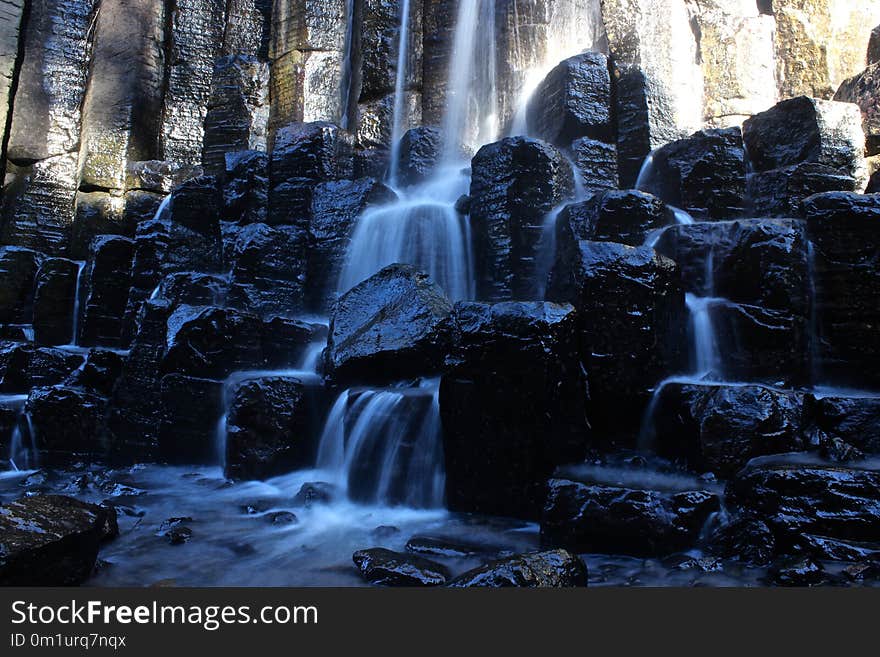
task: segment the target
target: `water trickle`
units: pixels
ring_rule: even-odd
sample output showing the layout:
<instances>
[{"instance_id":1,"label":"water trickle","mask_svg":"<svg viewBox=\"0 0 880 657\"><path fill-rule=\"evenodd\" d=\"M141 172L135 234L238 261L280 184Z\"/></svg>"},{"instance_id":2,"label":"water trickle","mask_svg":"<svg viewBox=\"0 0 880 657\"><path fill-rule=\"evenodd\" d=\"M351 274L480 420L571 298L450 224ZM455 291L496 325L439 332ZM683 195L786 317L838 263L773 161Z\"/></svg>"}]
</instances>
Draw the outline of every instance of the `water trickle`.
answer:
<instances>
[{"instance_id":1,"label":"water trickle","mask_svg":"<svg viewBox=\"0 0 880 657\"><path fill-rule=\"evenodd\" d=\"M70 346L78 346L79 331L80 303L82 280L82 276L85 266L85 261L77 261L78 269L75 284L73 309Z\"/></svg>"},{"instance_id":2,"label":"water trickle","mask_svg":"<svg viewBox=\"0 0 880 657\"><path fill-rule=\"evenodd\" d=\"M443 461L439 405L439 380L429 380L414 388L350 389L342 392L332 407L319 443L317 467L344 490L350 499L361 502L424 508L437 508L443 506L445 477Z\"/></svg>"},{"instance_id":3,"label":"water trickle","mask_svg":"<svg viewBox=\"0 0 880 657\"><path fill-rule=\"evenodd\" d=\"M395 93L394 98L389 169L389 182L392 187L397 187L397 173L400 157L400 141L403 135L403 129L406 110L405 103L407 71L409 20L409 0L403 0L401 4L401 11L396 68Z\"/></svg>"},{"instance_id":4,"label":"water trickle","mask_svg":"<svg viewBox=\"0 0 880 657\"><path fill-rule=\"evenodd\" d=\"M634 188L639 191L651 193L652 185L652 181L654 174L654 166L655 152L651 151L645 158L640 169Z\"/></svg>"},{"instance_id":5,"label":"water trickle","mask_svg":"<svg viewBox=\"0 0 880 657\"><path fill-rule=\"evenodd\" d=\"M29 413L23 411L13 430L10 440L9 457L9 462L11 469L16 471L34 469L38 464L38 455L33 424ZM23 431L22 421L24 421L27 431Z\"/></svg>"},{"instance_id":6,"label":"water trickle","mask_svg":"<svg viewBox=\"0 0 880 657\"><path fill-rule=\"evenodd\" d=\"M821 380L820 332L818 322L818 307L816 281L815 248L812 240L807 240L806 244L808 279L808 288L810 309L809 314L809 323L808 327L810 380L813 388L819 387Z\"/></svg>"}]
</instances>

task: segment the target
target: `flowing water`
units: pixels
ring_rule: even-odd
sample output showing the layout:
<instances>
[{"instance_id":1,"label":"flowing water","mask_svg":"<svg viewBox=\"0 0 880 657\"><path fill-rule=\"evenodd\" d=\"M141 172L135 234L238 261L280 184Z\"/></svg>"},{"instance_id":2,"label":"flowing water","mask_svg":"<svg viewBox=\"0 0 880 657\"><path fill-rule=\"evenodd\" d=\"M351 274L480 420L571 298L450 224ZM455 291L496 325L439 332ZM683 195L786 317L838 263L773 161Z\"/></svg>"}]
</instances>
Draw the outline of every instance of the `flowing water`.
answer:
<instances>
[{"instance_id":1,"label":"flowing water","mask_svg":"<svg viewBox=\"0 0 880 657\"><path fill-rule=\"evenodd\" d=\"M410 0L401 0L401 11L396 68L395 93L394 98L390 155L389 166L389 182L392 188L397 188L397 173L400 157L400 141L403 136L403 130L405 114L406 84L408 73L407 67L408 51L408 40L410 17Z\"/></svg>"},{"instance_id":2,"label":"flowing water","mask_svg":"<svg viewBox=\"0 0 880 657\"><path fill-rule=\"evenodd\" d=\"M72 317L71 336L70 346L77 346L79 338L79 324L81 309L80 299L82 292L82 274L86 265L85 261L77 261L78 270L75 283L73 311Z\"/></svg>"}]
</instances>

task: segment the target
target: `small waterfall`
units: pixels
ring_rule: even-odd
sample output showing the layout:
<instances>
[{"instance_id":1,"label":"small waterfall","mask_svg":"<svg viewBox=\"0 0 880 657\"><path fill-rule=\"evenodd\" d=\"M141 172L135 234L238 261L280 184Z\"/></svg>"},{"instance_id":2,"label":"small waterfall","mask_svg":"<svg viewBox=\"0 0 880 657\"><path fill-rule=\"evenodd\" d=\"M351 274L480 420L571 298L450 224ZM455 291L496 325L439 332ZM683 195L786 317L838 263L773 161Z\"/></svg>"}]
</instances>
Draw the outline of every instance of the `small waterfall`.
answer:
<instances>
[{"instance_id":1,"label":"small waterfall","mask_svg":"<svg viewBox=\"0 0 880 657\"><path fill-rule=\"evenodd\" d=\"M340 78L341 101L340 106L340 127L345 130L349 129L351 122L351 110L354 79L353 71L354 67L353 59L355 50L355 17L356 13L355 0L346 0L345 9L346 28L345 33L345 47Z\"/></svg>"},{"instance_id":2,"label":"small waterfall","mask_svg":"<svg viewBox=\"0 0 880 657\"><path fill-rule=\"evenodd\" d=\"M535 265L535 275L536 299L545 299L548 280L554 264L556 253L556 230L558 218L562 211L572 201L566 201L557 206L546 215L542 224L542 229Z\"/></svg>"},{"instance_id":3,"label":"small waterfall","mask_svg":"<svg viewBox=\"0 0 880 657\"><path fill-rule=\"evenodd\" d=\"M27 411L23 410L19 419L14 428L10 438L9 457L9 462L11 469L16 471L34 469L39 462L34 429L31 417ZM22 421L23 419L27 429L27 437L22 429Z\"/></svg>"},{"instance_id":4,"label":"small waterfall","mask_svg":"<svg viewBox=\"0 0 880 657\"><path fill-rule=\"evenodd\" d=\"M85 261L77 261L78 269L75 285L72 322L71 331L72 329L70 346L78 346L79 330L80 306L82 275L86 265Z\"/></svg>"},{"instance_id":5,"label":"small waterfall","mask_svg":"<svg viewBox=\"0 0 880 657\"><path fill-rule=\"evenodd\" d=\"M686 305L689 310L694 354L693 361L693 376L698 379L707 378L716 378L720 368L718 348L711 316L711 309L713 305L725 301L711 297L700 297L690 293L686 293Z\"/></svg>"},{"instance_id":6,"label":"small waterfall","mask_svg":"<svg viewBox=\"0 0 880 657\"><path fill-rule=\"evenodd\" d=\"M651 151L645 158L640 169L634 188L639 191L651 193L651 184L654 173L654 167L655 151Z\"/></svg>"},{"instance_id":7,"label":"small waterfall","mask_svg":"<svg viewBox=\"0 0 880 657\"><path fill-rule=\"evenodd\" d=\"M342 392L332 407L319 443L317 467L337 482L352 500L385 505L402 505L418 508L438 508L444 503L444 473L439 406L439 380L429 380L414 388L350 389Z\"/></svg>"},{"instance_id":8,"label":"small waterfall","mask_svg":"<svg viewBox=\"0 0 880 657\"><path fill-rule=\"evenodd\" d=\"M458 10L446 92L446 109L443 127L443 133L445 140L442 161L453 162L459 158L459 144L465 140L469 110L471 103L471 94L476 35L479 16L479 0L460 0Z\"/></svg>"},{"instance_id":9,"label":"small waterfall","mask_svg":"<svg viewBox=\"0 0 880 657\"><path fill-rule=\"evenodd\" d=\"M813 388L816 389L820 386L822 373L820 341L820 333L818 321L818 307L816 281L815 247L811 240L807 240L807 261L810 311L808 328L810 381Z\"/></svg>"},{"instance_id":10,"label":"small waterfall","mask_svg":"<svg viewBox=\"0 0 880 657\"><path fill-rule=\"evenodd\" d=\"M409 0L402 0L396 67L395 94L394 98L389 169L389 182L392 187L397 187L397 173L400 157L400 141L403 135L404 117L406 110L405 104L407 71L409 21L410 19Z\"/></svg>"}]
</instances>

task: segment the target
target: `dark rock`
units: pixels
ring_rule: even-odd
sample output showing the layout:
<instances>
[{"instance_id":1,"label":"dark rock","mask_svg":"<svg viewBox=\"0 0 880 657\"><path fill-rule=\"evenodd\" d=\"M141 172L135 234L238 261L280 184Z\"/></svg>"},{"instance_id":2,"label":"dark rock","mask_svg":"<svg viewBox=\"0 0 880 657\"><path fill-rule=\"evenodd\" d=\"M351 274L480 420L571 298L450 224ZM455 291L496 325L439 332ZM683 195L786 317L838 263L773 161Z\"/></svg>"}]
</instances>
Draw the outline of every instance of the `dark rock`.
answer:
<instances>
[{"instance_id":1,"label":"dark rock","mask_svg":"<svg viewBox=\"0 0 880 657\"><path fill-rule=\"evenodd\" d=\"M880 543L876 542L871 543L834 539L818 535L804 534L801 538L800 542L803 549L817 559L822 560L858 562L863 560L880 561Z\"/></svg>"},{"instance_id":2,"label":"dark rock","mask_svg":"<svg viewBox=\"0 0 880 657\"><path fill-rule=\"evenodd\" d=\"M325 356L327 371L336 381L366 381L379 379L391 381L427 373L438 369L445 355L447 342L447 319L453 307L440 288L425 275L410 265L391 265L345 293L336 304L331 319L327 350Z\"/></svg>"},{"instance_id":3,"label":"dark rock","mask_svg":"<svg viewBox=\"0 0 880 657\"><path fill-rule=\"evenodd\" d=\"M83 284L84 306L78 344L89 345L116 346L122 343L123 324L131 283L131 272L134 244L132 240L117 236L102 236L95 239L91 246L88 263L83 274Z\"/></svg>"},{"instance_id":4,"label":"dark rock","mask_svg":"<svg viewBox=\"0 0 880 657\"><path fill-rule=\"evenodd\" d=\"M2 246L0 250L0 280L4 281L0 289L0 324L17 323L30 323L33 303L34 285L42 258L34 250L10 246Z\"/></svg>"},{"instance_id":5,"label":"dark rock","mask_svg":"<svg viewBox=\"0 0 880 657\"><path fill-rule=\"evenodd\" d=\"M60 386L33 388L30 393L26 407L41 455L48 462L62 462L74 455L95 459L102 457L106 450L102 435L102 431L106 409L106 402L104 398L80 388Z\"/></svg>"},{"instance_id":6,"label":"dark rock","mask_svg":"<svg viewBox=\"0 0 880 657\"><path fill-rule=\"evenodd\" d=\"M456 304L452 319L454 338L449 371L441 378L440 411L443 425L447 505L453 510L532 518L537 517L543 498L543 484L557 465L584 458L589 434L585 408L588 388L579 363L576 316L570 306L539 302L506 302L495 304L464 302ZM513 371L510 362L519 363Z\"/></svg>"},{"instance_id":7,"label":"dark rock","mask_svg":"<svg viewBox=\"0 0 880 657\"><path fill-rule=\"evenodd\" d=\"M311 208L311 220L309 224L307 256L308 260L307 283L305 289L307 307L312 311L321 312L328 311L337 297L336 286L349 248L351 235L357 220L368 208L392 202L398 196L389 188L371 177L352 181L345 180L319 184L314 190Z\"/></svg>"},{"instance_id":8,"label":"dark rock","mask_svg":"<svg viewBox=\"0 0 880 657\"><path fill-rule=\"evenodd\" d=\"M727 488L727 501L766 522L774 534L780 550L786 550L800 543L804 534L815 534L835 539L862 541L874 541L880 533L880 473L874 471L832 466L758 462L751 465L737 475Z\"/></svg>"},{"instance_id":9,"label":"dark rock","mask_svg":"<svg viewBox=\"0 0 880 657\"><path fill-rule=\"evenodd\" d=\"M226 276L196 272L179 272L165 276L155 291L155 298L167 300L175 308L181 305L206 306L222 306L226 300L229 292L229 281Z\"/></svg>"},{"instance_id":10,"label":"dark rock","mask_svg":"<svg viewBox=\"0 0 880 657\"><path fill-rule=\"evenodd\" d=\"M306 232L294 226L282 226L272 227L265 224L249 224L239 232L232 251L232 279L230 297L232 304L245 310L263 315L293 315L303 307L303 289L306 272Z\"/></svg>"},{"instance_id":11,"label":"dark rock","mask_svg":"<svg viewBox=\"0 0 880 657\"><path fill-rule=\"evenodd\" d=\"M94 567L100 542L116 535L116 512L112 508L88 504L66 496L36 495L5 504L0 510L0 586L68 586L81 584L90 576Z\"/></svg>"},{"instance_id":12,"label":"dark rock","mask_svg":"<svg viewBox=\"0 0 880 657\"><path fill-rule=\"evenodd\" d=\"M872 30L868 45L867 60L868 65L880 63L880 26L877 26Z\"/></svg>"},{"instance_id":13,"label":"dark rock","mask_svg":"<svg viewBox=\"0 0 880 657\"><path fill-rule=\"evenodd\" d=\"M591 423L595 427L606 427L617 433L637 430L639 414L635 409L644 408L651 396L651 389L671 372L682 371L682 345L687 313L678 269L675 263L647 247L634 248L614 243L579 241L573 250L560 243L547 295L550 300L572 303L577 311L581 346L590 387Z\"/></svg>"},{"instance_id":14,"label":"dark rock","mask_svg":"<svg viewBox=\"0 0 880 657\"><path fill-rule=\"evenodd\" d=\"M582 483L563 479L551 479L548 483L548 491L541 522L542 541L584 552L604 552L643 555L665 554L693 547L710 515L721 507L718 495L705 491L667 492Z\"/></svg>"},{"instance_id":15,"label":"dark rock","mask_svg":"<svg viewBox=\"0 0 880 657\"><path fill-rule=\"evenodd\" d=\"M277 525L285 525L294 524L298 522L296 515L288 511L273 512L267 516L267 520L270 524Z\"/></svg>"},{"instance_id":16,"label":"dark rock","mask_svg":"<svg viewBox=\"0 0 880 657\"><path fill-rule=\"evenodd\" d=\"M80 192L76 196L76 214L66 255L74 260L87 260L92 240L102 235L118 235L131 238L135 236L137 224L134 220L135 212L126 212L126 200L124 196L120 197L116 191L112 194L104 191Z\"/></svg>"},{"instance_id":17,"label":"dark rock","mask_svg":"<svg viewBox=\"0 0 880 657\"><path fill-rule=\"evenodd\" d=\"M862 562L846 567L843 572L845 576L850 580L858 582L865 580L875 580L880 579L880 564L876 561Z\"/></svg>"},{"instance_id":18,"label":"dark rock","mask_svg":"<svg viewBox=\"0 0 880 657\"><path fill-rule=\"evenodd\" d=\"M337 492L335 486L325 482L309 482L302 485L293 501L294 505L309 507L315 504L325 504L331 502Z\"/></svg>"},{"instance_id":19,"label":"dark rock","mask_svg":"<svg viewBox=\"0 0 880 657\"><path fill-rule=\"evenodd\" d=\"M796 557L791 559L787 559L773 565L768 572L768 580L777 586L810 586L822 583L826 576L821 566L810 559Z\"/></svg>"},{"instance_id":20,"label":"dark rock","mask_svg":"<svg viewBox=\"0 0 880 657\"><path fill-rule=\"evenodd\" d=\"M737 128L701 130L687 138L670 143L655 151L645 180L641 181L641 188L654 194L669 204L683 209L694 216L715 219L731 219L741 215L746 184L746 167L741 130Z\"/></svg>"},{"instance_id":21,"label":"dark rock","mask_svg":"<svg viewBox=\"0 0 880 657\"><path fill-rule=\"evenodd\" d=\"M880 269L877 264L880 253L880 196L839 193L829 193L811 197L804 202L808 236L814 247L814 273L818 366L824 382L874 388L880 385L880 342L876 338L876 329L880 316Z\"/></svg>"},{"instance_id":22,"label":"dark rock","mask_svg":"<svg viewBox=\"0 0 880 657\"><path fill-rule=\"evenodd\" d=\"M748 211L754 216L779 217L796 217L803 216L803 200L815 194L830 192L849 192L856 191L856 181L851 176L839 173L836 169L820 164L810 162L768 171L748 174L747 189Z\"/></svg>"},{"instance_id":23,"label":"dark rock","mask_svg":"<svg viewBox=\"0 0 880 657\"><path fill-rule=\"evenodd\" d=\"M401 139L399 147L399 161L396 176L399 183L405 185L413 185L426 181L434 172L441 158L444 145L443 136L439 128L428 126L421 126L407 131Z\"/></svg>"},{"instance_id":24,"label":"dark rock","mask_svg":"<svg viewBox=\"0 0 880 657\"><path fill-rule=\"evenodd\" d=\"M836 436L830 436L820 431L817 435L820 454L829 461L835 463L846 463L854 461L859 461L865 459L865 454Z\"/></svg>"},{"instance_id":25,"label":"dark rock","mask_svg":"<svg viewBox=\"0 0 880 657\"><path fill-rule=\"evenodd\" d=\"M454 588L481 587L499 588L504 587L545 588L587 587L588 577L587 568L581 560L564 549L517 555L491 562L461 575L449 582L449 586Z\"/></svg>"},{"instance_id":26,"label":"dark rock","mask_svg":"<svg viewBox=\"0 0 880 657\"><path fill-rule=\"evenodd\" d=\"M254 315L226 308L182 305L168 317L165 355L162 361L162 373L177 373L206 378L225 378L235 371L259 369L264 361L261 343L263 323Z\"/></svg>"},{"instance_id":27,"label":"dark rock","mask_svg":"<svg viewBox=\"0 0 880 657\"><path fill-rule=\"evenodd\" d=\"M315 420L323 415L317 407L315 385L293 377L262 377L241 382L231 390L226 425L225 471L227 476L238 479L264 479L313 464L313 447L319 431Z\"/></svg>"},{"instance_id":28,"label":"dark rock","mask_svg":"<svg viewBox=\"0 0 880 657\"><path fill-rule=\"evenodd\" d=\"M167 539L170 545L181 545L187 543L192 538L193 532L189 527L183 526L175 526L164 533L165 538Z\"/></svg>"},{"instance_id":29,"label":"dark rock","mask_svg":"<svg viewBox=\"0 0 880 657\"><path fill-rule=\"evenodd\" d=\"M166 160L142 160L128 163L126 170L126 176L125 189L150 192L164 196L183 183L192 178L198 178L205 173L199 165L187 164Z\"/></svg>"},{"instance_id":30,"label":"dark rock","mask_svg":"<svg viewBox=\"0 0 880 657\"><path fill-rule=\"evenodd\" d=\"M158 451L163 460L170 463L193 464L216 463L219 458L217 440L217 425L224 412L223 382L177 374L170 374L163 377L160 384L161 406L161 421L158 432Z\"/></svg>"},{"instance_id":31,"label":"dark rock","mask_svg":"<svg viewBox=\"0 0 880 657\"><path fill-rule=\"evenodd\" d=\"M758 456L796 451L805 449L804 429L807 423L803 393L783 392L756 385L702 385L669 383L660 390L653 418L657 441L657 448L661 453L674 458L684 457L693 468L699 471L709 470L723 477L732 476L751 459Z\"/></svg>"},{"instance_id":32,"label":"dark rock","mask_svg":"<svg viewBox=\"0 0 880 657\"><path fill-rule=\"evenodd\" d=\"M332 124L324 122L290 124L276 132L270 159L270 195L269 224L293 224L303 228L307 226L314 187L318 183L352 177L353 172L352 149L352 137Z\"/></svg>"},{"instance_id":33,"label":"dark rock","mask_svg":"<svg viewBox=\"0 0 880 657\"><path fill-rule=\"evenodd\" d=\"M37 276L34 299L33 316L34 343L44 345L54 345L69 344L73 342L74 309L80 268L77 262L59 258L49 258L44 261Z\"/></svg>"},{"instance_id":34,"label":"dark rock","mask_svg":"<svg viewBox=\"0 0 880 657\"><path fill-rule=\"evenodd\" d=\"M571 195L573 190L573 175L570 164L557 149L541 141L522 137L511 137L482 147L472 160L470 217L477 273L477 297L489 301L536 299L537 262L545 215Z\"/></svg>"},{"instance_id":35,"label":"dark rock","mask_svg":"<svg viewBox=\"0 0 880 657\"><path fill-rule=\"evenodd\" d=\"M326 342L327 332L327 326L322 324L312 324L293 319L276 317L263 322L261 345L265 365L271 369L302 369L302 363L308 349L317 342Z\"/></svg>"},{"instance_id":36,"label":"dark rock","mask_svg":"<svg viewBox=\"0 0 880 657\"><path fill-rule=\"evenodd\" d=\"M32 346L12 343L0 343L0 392L9 393L25 393L35 386L48 386L60 383L83 363L83 356L53 348L36 348Z\"/></svg>"},{"instance_id":37,"label":"dark rock","mask_svg":"<svg viewBox=\"0 0 880 657\"><path fill-rule=\"evenodd\" d=\"M843 441L861 451L873 454L880 454L880 398L832 396L818 398L815 402L816 421L819 428L827 434Z\"/></svg>"},{"instance_id":38,"label":"dark rock","mask_svg":"<svg viewBox=\"0 0 880 657\"><path fill-rule=\"evenodd\" d=\"M576 167L575 175L579 175L583 189L586 193L609 189L617 189L619 184L617 150L614 145L584 137L572 142L571 149Z\"/></svg>"},{"instance_id":39,"label":"dark rock","mask_svg":"<svg viewBox=\"0 0 880 657\"><path fill-rule=\"evenodd\" d=\"M728 558L736 558L755 565L767 565L772 561L776 552L776 541L773 533L764 521L746 517L741 517L733 520L720 528L713 537L712 543L715 551Z\"/></svg>"},{"instance_id":40,"label":"dark rock","mask_svg":"<svg viewBox=\"0 0 880 657\"><path fill-rule=\"evenodd\" d=\"M749 119L743 124L743 136L751 165L757 171L768 171L805 163L821 164L863 183L867 176L864 155L864 136L861 129L861 115L857 107L848 103L829 102L801 96L780 102L776 106Z\"/></svg>"},{"instance_id":41,"label":"dark rock","mask_svg":"<svg viewBox=\"0 0 880 657\"><path fill-rule=\"evenodd\" d=\"M473 543L455 538L451 538L432 536L414 536L407 541L405 548L408 552L440 558L457 558L461 559L478 557L489 558L497 557L502 550L494 546L478 543Z\"/></svg>"},{"instance_id":42,"label":"dark rock","mask_svg":"<svg viewBox=\"0 0 880 657\"><path fill-rule=\"evenodd\" d=\"M615 191L598 192L584 201L567 205L559 214L556 225L556 243L560 249L574 249L578 241L585 240L615 242L632 246L641 246L653 231L675 224L674 214L657 198L649 194L633 190Z\"/></svg>"},{"instance_id":43,"label":"dark rock","mask_svg":"<svg viewBox=\"0 0 880 657\"><path fill-rule=\"evenodd\" d=\"M118 352L98 349L91 349L88 355L86 362L75 370L66 382L68 385L82 387L107 398L112 392L114 387L122 372L124 364L124 359Z\"/></svg>"},{"instance_id":44,"label":"dark rock","mask_svg":"<svg viewBox=\"0 0 880 657\"><path fill-rule=\"evenodd\" d=\"M388 586L439 586L445 584L450 575L445 566L420 557L409 554L396 552L382 548L372 548L358 551L353 554L352 558L365 580L375 585Z\"/></svg>"},{"instance_id":45,"label":"dark rock","mask_svg":"<svg viewBox=\"0 0 880 657\"><path fill-rule=\"evenodd\" d=\"M586 52L569 58L559 63L538 86L528 103L527 120L530 132L538 137L561 147L568 147L573 140L583 137L609 142L613 139L611 83L607 58L602 53Z\"/></svg>"},{"instance_id":46,"label":"dark rock","mask_svg":"<svg viewBox=\"0 0 880 657\"><path fill-rule=\"evenodd\" d=\"M880 107L877 100L880 95L880 63L870 65L861 73L844 81L834 96L835 101L854 103L861 109L863 121L862 125L866 138L866 155L871 156L880 154Z\"/></svg>"},{"instance_id":47,"label":"dark rock","mask_svg":"<svg viewBox=\"0 0 880 657\"><path fill-rule=\"evenodd\" d=\"M222 218L226 221L245 224L254 223L265 223L267 219L269 182L268 173L269 160L266 152L248 150L225 154L225 183L223 187L223 209Z\"/></svg>"}]
</instances>

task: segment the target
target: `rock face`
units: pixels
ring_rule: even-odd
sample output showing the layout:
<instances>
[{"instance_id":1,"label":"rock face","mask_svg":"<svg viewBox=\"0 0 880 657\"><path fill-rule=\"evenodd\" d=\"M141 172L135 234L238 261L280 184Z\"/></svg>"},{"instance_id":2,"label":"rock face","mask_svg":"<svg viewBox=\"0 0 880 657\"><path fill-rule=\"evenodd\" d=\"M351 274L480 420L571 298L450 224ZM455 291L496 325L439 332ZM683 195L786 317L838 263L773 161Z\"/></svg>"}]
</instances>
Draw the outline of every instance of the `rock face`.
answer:
<instances>
[{"instance_id":1,"label":"rock face","mask_svg":"<svg viewBox=\"0 0 880 657\"><path fill-rule=\"evenodd\" d=\"M585 201L568 205L560 212L556 222L556 239L557 249L571 249L576 242L583 240L602 242L614 242L635 247L642 246L651 233L676 223L674 215L657 197L633 190L621 191L597 192Z\"/></svg>"},{"instance_id":2,"label":"rock face","mask_svg":"<svg viewBox=\"0 0 880 657\"><path fill-rule=\"evenodd\" d=\"M359 550L353 554L352 559L364 578L372 584L383 586L437 586L445 584L450 575L445 566L415 555L396 552L382 548L373 548L365 550Z\"/></svg>"},{"instance_id":3,"label":"rock face","mask_svg":"<svg viewBox=\"0 0 880 657\"><path fill-rule=\"evenodd\" d=\"M66 259L50 258L43 262L36 281L33 310L34 341L38 344L47 345L69 344L73 342L74 311L79 271L79 265L75 262Z\"/></svg>"},{"instance_id":4,"label":"rock face","mask_svg":"<svg viewBox=\"0 0 880 657\"><path fill-rule=\"evenodd\" d=\"M651 395L649 390L670 372L681 371L681 347L686 313L677 264L648 247L632 247L610 242L578 241L559 245L548 291L548 299L572 303L577 311L579 337L590 387L591 419L593 425L619 432L638 420L638 414L632 411L646 404Z\"/></svg>"},{"instance_id":5,"label":"rock face","mask_svg":"<svg viewBox=\"0 0 880 657\"><path fill-rule=\"evenodd\" d=\"M494 304L464 302L457 304L452 316L454 347L450 356L451 367L441 380L440 409L443 426L447 504L454 510L536 518L543 495L543 484L558 465L585 457L589 431L585 415L587 388L579 361L577 339L577 319L571 306L537 302L509 302ZM514 372L508 368L512 358L519 364Z\"/></svg>"},{"instance_id":6,"label":"rock face","mask_svg":"<svg viewBox=\"0 0 880 657\"><path fill-rule=\"evenodd\" d=\"M743 386L668 384L660 392L654 419L658 452L676 458L685 458L692 467L700 471L707 470L724 477L734 476L751 458L770 454L799 451L806 448L805 431L808 423L804 406L804 395L800 393L786 393L759 386Z\"/></svg>"},{"instance_id":7,"label":"rock face","mask_svg":"<svg viewBox=\"0 0 880 657\"><path fill-rule=\"evenodd\" d=\"M485 146L478 151L472 162L473 171L470 190L470 214L477 267L477 298L493 301L535 299L536 262L545 215L571 195L573 188L573 175L569 164L557 149L541 141L520 137L513 137Z\"/></svg>"},{"instance_id":8,"label":"rock face","mask_svg":"<svg viewBox=\"0 0 880 657\"><path fill-rule=\"evenodd\" d=\"M123 320L128 300L129 289L131 285L131 269L134 245L133 241L127 238L112 236L101 236L94 241L91 248L88 265L84 274L83 292L85 296L81 330L79 338L82 344L115 346L121 343L123 331Z\"/></svg>"},{"instance_id":9,"label":"rock face","mask_svg":"<svg viewBox=\"0 0 880 657\"><path fill-rule=\"evenodd\" d=\"M435 170L442 153L443 143L442 132L437 128L428 126L414 128L407 131L402 138L399 146L400 158L396 173L398 181L405 185L411 185L426 181Z\"/></svg>"},{"instance_id":10,"label":"rock face","mask_svg":"<svg viewBox=\"0 0 880 657\"><path fill-rule=\"evenodd\" d=\"M876 386L878 381L876 364L880 356L880 347L871 336L877 321L878 296L877 247L880 236L878 220L880 209L877 196L840 193L830 193L810 197L804 204L807 221L807 233L814 247L814 262L819 366L822 379L846 384Z\"/></svg>"},{"instance_id":11,"label":"rock face","mask_svg":"<svg viewBox=\"0 0 880 657\"><path fill-rule=\"evenodd\" d=\"M859 106L862 113L863 121L862 125L866 138L866 154L870 156L880 154L880 107L877 102L877 98L880 93L880 63L871 65L861 73L845 81L838 90L834 97L835 101L854 103Z\"/></svg>"},{"instance_id":12,"label":"rock face","mask_svg":"<svg viewBox=\"0 0 880 657\"><path fill-rule=\"evenodd\" d=\"M338 300L331 318L328 345L325 355L327 373L339 382L391 381L436 371L444 359L448 342L448 317L452 309L451 304L437 285L430 281L427 275L408 265L391 265L353 288Z\"/></svg>"},{"instance_id":13,"label":"rock face","mask_svg":"<svg viewBox=\"0 0 880 657\"><path fill-rule=\"evenodd\" d=\"M716 495L703 491L672 493L631 489L613 486L583 483L562 479L552 479L548 484L548 493L541 520L542 539L575 550L585 552L609 552L641 555L670 553L692 547L710 514L719 509L719 500Z\"/></svg>"},{"instance_id":14,"label":"rock face","mask_svg":"<svg viewBox=\"0 0 880 657\"><path fill-rule=\"evenodd\" d=\"M880 400L873 398L847 397L823 397L816 400L816 422L821 431L834 438L839 439L863 452L873 454L880 453Z\"/></svg>"},{"instance_id":15,"label":"rock face","mask_svg":"<svg viewBox=\"0 0 880 657\"><path fill-rule=\"evenodd\" d=\"M49 387L36 387L31 389L26 408L31 418L31 424L36 435L41 456L46 462L62 464L74 456L97 460L106 452L102 437L106 400L93 392L67 385L57 385Z\"/></svg>"},{"instance_id":16,"label":"rock face","mask_svg":"<svg viewBox=\"0 0 880 657\"><path fill-rule=\"evenodd\" d=\"M66 496L39 495L4 504L0 510L0 584L7 586L68 586L81 584L90 576L94 568L99 546L102 541L116 536L116 512L111 508L87 504Z\"/></svg>"},{"instance_id":17,"label":"rock face","mask_svg":"<svg viewBox=\"0 0 880 657\"><path fill-rule=\"evenodd\" d=\"M587 568L580 559L564 549L518 555L495 561L460 575L449 583L449 587L456 588L487 587L492 588L511 587L534 588L566 588L587 586L588 578Z\"/></svg>"}]
</instances>

